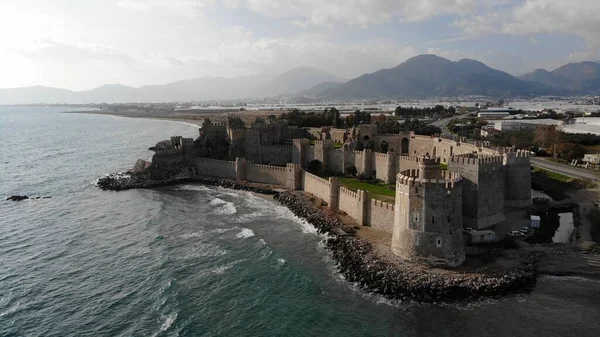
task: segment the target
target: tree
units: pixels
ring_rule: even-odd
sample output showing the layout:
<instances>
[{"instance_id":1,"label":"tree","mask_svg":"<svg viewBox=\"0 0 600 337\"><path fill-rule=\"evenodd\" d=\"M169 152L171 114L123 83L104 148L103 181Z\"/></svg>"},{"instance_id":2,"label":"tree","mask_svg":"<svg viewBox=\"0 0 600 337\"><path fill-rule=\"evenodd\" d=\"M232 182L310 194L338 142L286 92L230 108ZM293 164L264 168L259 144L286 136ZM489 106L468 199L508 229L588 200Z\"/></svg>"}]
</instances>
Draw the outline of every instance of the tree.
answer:
<instances>
[{"instance_id":1,"label":"tree","mask_svg":"<svg viewBox=\"0 0 600 337\"><path fill-rule=\"evenodd\" d=\"M379 151L379 152L383 153L387 153L388 151L389 145L387 141L383 140L380 142Z\"/></svg>"},{"instance_id":2,"label":"tree","mask_svg":"<svg viewBox=\"0 0 600 337\"><path fill-rule=\"evenodd\" d=\"M555 125L541 125L536 127L534 139L534 143L538 145L541 148L548 148L553 147L550 150L553 154L554 148L558 144L562 142L562 137L560 132Z\"/></svg>"},{"instance_id":3,"label":"tree","mask_svg":"<svg viewBox=\"0 0 600 337\"><path fill-rule=\"evenodd\" d=\"M355 124L355 120L354 115L348 115L345 119L346 128L347 127L353 127Z\"/></svg>"},{"instance_id":4,"label":"tree","mask_svg":"<svg viewBox=\"0 0 600 337\"><path fill-rule=\"evenodd\" d=\"M556 156L567 161L571 161L576 159L580 159L584 156L586 151L584 146L579 144L571 143L562 143L556 146Z\"/></svg>"}]
</instances>

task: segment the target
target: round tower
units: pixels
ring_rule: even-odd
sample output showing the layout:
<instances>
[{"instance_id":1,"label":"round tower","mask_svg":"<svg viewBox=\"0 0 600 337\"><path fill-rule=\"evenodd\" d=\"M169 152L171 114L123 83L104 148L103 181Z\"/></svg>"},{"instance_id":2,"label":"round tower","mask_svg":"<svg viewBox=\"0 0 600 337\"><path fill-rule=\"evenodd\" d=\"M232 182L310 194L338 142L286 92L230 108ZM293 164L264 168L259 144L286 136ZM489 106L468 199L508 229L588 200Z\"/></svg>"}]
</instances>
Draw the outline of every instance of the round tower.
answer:
<instances>
[{"instance_id":1,"label":"round tower","mask_svg":"<svg viewBox=\"0 0 600 337\"><path fill-rule=\"evenodd\" d=\"M393 253L408 261L421 262L436 266L447 266L452 267L460 265L464 262L465 257L462 232L462 181L460 175L456 173L439 170L439 158L420 157L418 161L420 169L403 171L397 175L396 184L395 215L391 249Z\"/></svg>"}]
</instances>

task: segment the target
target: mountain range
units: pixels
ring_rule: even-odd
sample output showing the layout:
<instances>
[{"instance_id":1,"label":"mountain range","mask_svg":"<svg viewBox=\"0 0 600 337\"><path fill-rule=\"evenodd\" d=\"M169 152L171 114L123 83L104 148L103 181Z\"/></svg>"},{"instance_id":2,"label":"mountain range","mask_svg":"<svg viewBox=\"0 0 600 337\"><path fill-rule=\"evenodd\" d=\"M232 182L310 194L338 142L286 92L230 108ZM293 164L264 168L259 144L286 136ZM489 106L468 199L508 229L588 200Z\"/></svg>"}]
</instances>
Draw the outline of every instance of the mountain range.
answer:
<instances>
[{"instance_id":1,"label":"mountain range","mask_svg":"<svg viewBox=\"0 0 600 337\"><path fill-rule=\"evenodd\" d=\"M524 74L518 77L522 80L530 82L543 84L551 87L565 89L580 94L597 94L600 90L600 63L588 61L584 62L567 64L551 71L543 69L538 69L531 73Z\"/></svg>"},{"instance_id":2,"label":"mountain range","mask_svg":"<svg viewBox=\"0 0 600 337\"><path fill-rule=\"evenodd\" d=\"M343 80L333 75L313 68L299 67L278 75L260 74L230 78L220 77L203 77L173 82L162 85L152 85L136 88L118 84L104 85L94 89L85 91L75 91L39 86L4 89L0 89L0 105L17 104L58 103L78 104L95 103L144 102L176 102L210 100L242 99L291 95L311 88L325 82L342 82Z\"/></svg>"},{"instance_id":3,"label":"mountain range","mask_svg":"<svg viewBox=\"0 0 600 337\"><path fill-rule=\"evenodd\" d=\"M451 97L470 95L479 95L495 97L507 97L541 95L557 95L562 96L600 93L600 64L595 62L584 62L567 64L550 72L542 69L517 77L490 67L476 60L464 59L454 62L435 55L423 54L409 59L395 67L381 70L346 81L324 71L305 67L296 68L278 75L260 74L232 78L218 77L204 77L178 81L161 85L152 85L136 88L117 84L103 86L87 91L76 91L38 86L6 89L0 89L0 104L67 103L71 104L92 103L141 102L171 102L246 99L273 97L313 100L346 100L355 99Z\"/></svg>"}]
</instances>

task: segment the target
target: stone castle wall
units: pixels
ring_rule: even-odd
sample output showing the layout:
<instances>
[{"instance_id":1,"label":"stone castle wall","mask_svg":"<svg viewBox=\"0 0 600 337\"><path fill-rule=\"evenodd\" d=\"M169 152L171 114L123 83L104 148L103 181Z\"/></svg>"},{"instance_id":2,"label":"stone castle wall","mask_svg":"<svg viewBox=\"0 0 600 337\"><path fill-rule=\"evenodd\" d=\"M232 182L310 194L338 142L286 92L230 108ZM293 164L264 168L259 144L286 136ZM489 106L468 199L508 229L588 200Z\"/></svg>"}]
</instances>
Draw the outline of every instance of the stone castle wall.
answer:
<instances>
[{"instance_id":1,"label":"stone castle wall","mask_svg":"<svg viewBox=\"0 0 600 337\"><path fill-rule=\"evenodd\" d=\"M196 173L200 175L223 178L232 179L236 179L236 169L234 161L228 161L206 158L201 157L197 157L195 160Z\"/></svg>"},{"instance_id":2,"label":"stone castle wall","mask_svg":"<svg viewBox=\"0 0 600 337\"><path fill-rule=\"evenodd\" d=\"M504 157L505 171L504 181L505 183L504 194L505 205L511 207L526 207L531 206L532 202L531 195L531 173L530 154L526 151L514 151L506 153Z\"/></svg>"},{"instance_id":3,"label":"stone castle wall","mask_svg":"<svg viewBox=\"0 0 600 337\"><path fill-rule=\"evenodd\" d=\"M419 178L419 170L410 170L398 175L396 185L396 201L391 250L397 255L407 260L424 262L433 265L439 265L456 266L462 264L465 258L462 237L462 219L461 212L456 212L462 208L462 188L459 177L450 172L445 172L447 176L440 179L425 179Z\"/></svg>"},{"instance_id":4,"label":"stone castle wall","mask_svg":"<svg viewBox=\"0 0 600 337\"><path fill-rule=\"evenodd\" d=\"M285 186L287 178L287 168L285 167L265 165L248 163L246 169L246 180L253 182Z\"/></svg>"},{"instance_id":5,"label":"stone castle wall","mask_svg":"<svg viewBox=\"0 0 600 337\"><path fill-rule=\"evenodd\" d=\"M365 201L366 196L363 191L359 191L355 192L343 187L340 187L339 196L339 209L345 212L356 221L360 225L365 225Z\"/></svg>"},{"instance_id":6,"label":"stone castle wall","mask_svg":"<svg viewBox=\"0 0 600 337\"><path fill-rule=\"evenodd\" d=\"M330 186L329 181L307 172L304 172L304 177L303 181L304 181L303 187L304 191L310 193L323 200L327 202L330 198Z\"/></svg>"},{"instance_id":7,"label":"stone castle wall","mask_svg":"<svg viewBox=\"0 0 600 337\"><path fill-rule=\"evenodd\" d=\"M266 145L261 147L261 164L276 165L283 166L287 164L292 162L292 145Z\"/></svg>"},{"instance_id":8,"label":"stone castle wall","mask_svg":"<svg viewBox=\"0 0 600 337\"><path fill-rule=\"evenodd\" d=\"M368 214L367 221L370 226L374 228L382 230L389 233L393 233L394 221L394 217L395 209L394 205L379 200L371 199L368 208Z\"/></svg>"}]
</instances>

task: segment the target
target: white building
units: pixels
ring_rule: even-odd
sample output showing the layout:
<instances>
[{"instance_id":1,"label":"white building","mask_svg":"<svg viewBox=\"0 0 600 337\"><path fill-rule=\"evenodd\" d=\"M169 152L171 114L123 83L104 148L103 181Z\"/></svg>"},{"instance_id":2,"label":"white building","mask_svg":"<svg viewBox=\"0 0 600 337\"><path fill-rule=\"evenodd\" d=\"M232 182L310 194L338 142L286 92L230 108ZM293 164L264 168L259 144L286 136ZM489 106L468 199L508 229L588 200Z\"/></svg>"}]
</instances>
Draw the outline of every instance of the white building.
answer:
<instances>
[{"instance_id":1,"label":"white building","mask_svg":"<svg viewBox=\"0 0 600 337\"><path fill-rule=\"evenodd\" d=\"M464 233L467 243L472 245L492 242L496 241L496 236L494 231L488 230L468 230L470 231L465 230Z\"/></svg>"},{"instance_id":2,"label":"white building","mask_svg":"<svg viewBox=\"0 0 600 337\"><path fill-rule=\"evenodd\" d=\"M494 128L501 131L507 131L518 130L522 129L531 130L535 129L538 125L562 125L563 122L559 120L547 119L530 119L526 120L508 120L496 121L494 124Z\"/></svg>"},{"instance_id":3,"label":"white building","mask_svg":"<svg viewBox=\"0 0 600 337\"><path fill-rule=\"evenodd\" d=\"M583 158L583 161L589 163L596 164L600 164L600 154L585 154Z\"/></svg>"},{"instance_id":4,"label":"white building","mask_svg":"<svg viewBox=\"0 0 600 337\"><path fill-rule=\"evenodd\" d=\"M508 112L503 112L497 111L499 112L493 111L480 111L477 116L480 118L495 119L501 119L510 115L510 113Z\"/></svg>"}]
</instances>

